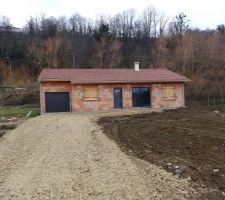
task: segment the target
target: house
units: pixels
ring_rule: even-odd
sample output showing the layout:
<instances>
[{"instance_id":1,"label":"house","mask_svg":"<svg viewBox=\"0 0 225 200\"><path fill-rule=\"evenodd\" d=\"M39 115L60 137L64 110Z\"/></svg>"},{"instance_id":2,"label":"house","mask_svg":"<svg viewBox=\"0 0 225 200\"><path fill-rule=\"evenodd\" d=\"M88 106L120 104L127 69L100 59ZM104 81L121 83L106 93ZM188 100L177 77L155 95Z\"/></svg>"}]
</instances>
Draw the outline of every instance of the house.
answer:
<instances>
[{"instance_id":1,"label":"house","mask_svg":"<svg viewBox=\"0 0 225 200\"><path fill-rule=\"evenodd\" d=\"M139 70L139 66L136 65L135 69L43 69L39 77L40 87L40 98L41 112L82 112L117 109L128 109L138 107L160 108L165 109L183 107L185 106L184 88L185 82L191 81L189 79L167 69L143 69Z\"/></svg>"},{"instance_id":2,"label":"house","mask_svg":"<svg viewBox=\"0 0 225 200\"><path fill-rule=\"evenodd\" d=\"M0 32L21 32L21 30L19 28L11 26L0 26Z\"/></svg>"}]
</instances>

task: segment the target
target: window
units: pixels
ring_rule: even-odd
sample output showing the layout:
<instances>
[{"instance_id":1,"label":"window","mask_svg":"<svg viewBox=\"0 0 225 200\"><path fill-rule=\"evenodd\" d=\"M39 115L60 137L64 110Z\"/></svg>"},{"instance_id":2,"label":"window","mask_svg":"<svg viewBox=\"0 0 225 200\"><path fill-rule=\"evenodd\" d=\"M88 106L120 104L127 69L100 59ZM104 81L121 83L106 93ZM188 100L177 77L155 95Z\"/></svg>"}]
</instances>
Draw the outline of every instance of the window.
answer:
<instances>
[{"instance_id":1,"label":"window","mask_svg":"<svg viewBox=\"0 0 225 200\"><path fill-rule=\"evenodd\" d=\"M84 92L84 99L87 100L97 100L98 98L98 92L97 88L93 88L91 89L85 89Z\"/></svg>"},{"instance_id":2,"label":"window","mask_svg":"<svg viewBox=\"0 0 225 200\"><path fill-rule=\"evenodd\" d=\"M174 94L174 87L163 87L163 98L168 99L174 99L175 95Z\"/></svg>"},{"instance_id":3,"label":"window","mask_svg":"<svg viewBox=\"0 0 225 200\"><path fill-rule=\"evenodd\" d=\"M132 88L132 95L133 103L133 107L149 107L151 103L150 102L150 88L140 87L136 87Z\"/></svg>"}]
</instances>

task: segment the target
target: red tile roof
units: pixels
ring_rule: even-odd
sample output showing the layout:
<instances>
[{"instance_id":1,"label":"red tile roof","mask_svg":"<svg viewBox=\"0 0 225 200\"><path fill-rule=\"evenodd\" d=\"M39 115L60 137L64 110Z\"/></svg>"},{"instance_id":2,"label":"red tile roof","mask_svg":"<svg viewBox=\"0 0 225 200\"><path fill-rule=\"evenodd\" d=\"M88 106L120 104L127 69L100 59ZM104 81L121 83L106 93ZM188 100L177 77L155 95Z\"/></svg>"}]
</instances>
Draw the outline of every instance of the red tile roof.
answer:
<instances>
[{"instance_id":1,"label":"red tile roof","mask_svg":"<svg viewBox=\"0 0 225 200\"><path fill-rule=\"evenodd\" d=\"M156 69L140 69L140 71L135 71L132 69L43 69L38 79L40 82L49 81L69 81L73 84L78 84L101 83L139 83L162 82L186 82L191 80L167 69L158 68Z\"/></svg>"}]
</instances>

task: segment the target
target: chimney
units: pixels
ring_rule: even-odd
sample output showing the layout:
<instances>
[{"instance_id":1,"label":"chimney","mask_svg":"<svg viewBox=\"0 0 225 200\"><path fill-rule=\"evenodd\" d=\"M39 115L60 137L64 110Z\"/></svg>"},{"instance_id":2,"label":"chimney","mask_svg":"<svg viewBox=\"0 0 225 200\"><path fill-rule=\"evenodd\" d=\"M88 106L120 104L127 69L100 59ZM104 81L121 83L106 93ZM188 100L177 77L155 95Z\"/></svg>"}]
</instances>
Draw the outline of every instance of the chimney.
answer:
<instances>
[{"instance_id":1,"label":"chimney","mask_svg":"<svg viewBox=\"0 0 225 200\"><path fill-rule=\"evenodd\" d=\"M136 71L140 71L140 69L139 64L141 63L137 62L134 62L134 70Z\"/></svg>"}]
</instances>

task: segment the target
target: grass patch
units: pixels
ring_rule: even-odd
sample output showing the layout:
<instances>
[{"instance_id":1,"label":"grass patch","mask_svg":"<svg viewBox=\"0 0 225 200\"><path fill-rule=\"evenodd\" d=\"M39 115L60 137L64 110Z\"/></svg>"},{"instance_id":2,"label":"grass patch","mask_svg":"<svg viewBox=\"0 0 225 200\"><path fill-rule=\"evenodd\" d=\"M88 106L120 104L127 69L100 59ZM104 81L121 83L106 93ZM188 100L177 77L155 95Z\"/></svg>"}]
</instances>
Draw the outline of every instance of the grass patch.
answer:
<instances>
[{"instance_id":1,"label":"grass patch","mask_svg":"<svg viewBox=\"0 0 225 200\"><path fill-rule=\"evenodd\" d=\"M40 115L40 109L38 105L23 105L19 106L0 106L0 117L26 117L27 113L30 111L32 111L32 113L30 117L34 117L38 115Z\"/></svg>"}]
</instances>

